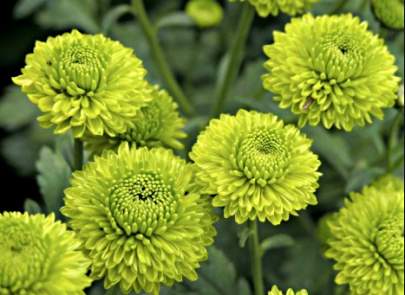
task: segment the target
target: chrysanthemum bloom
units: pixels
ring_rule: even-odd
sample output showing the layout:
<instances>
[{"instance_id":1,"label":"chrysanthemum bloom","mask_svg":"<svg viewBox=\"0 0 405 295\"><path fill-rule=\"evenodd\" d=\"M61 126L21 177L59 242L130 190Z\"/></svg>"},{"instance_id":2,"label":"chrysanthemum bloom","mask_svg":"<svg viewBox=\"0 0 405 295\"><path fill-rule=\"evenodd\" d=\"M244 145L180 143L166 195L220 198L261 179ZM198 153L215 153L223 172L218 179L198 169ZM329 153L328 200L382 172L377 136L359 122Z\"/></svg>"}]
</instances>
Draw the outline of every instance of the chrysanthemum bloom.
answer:
<instances>
[{"instance_id":1,"label":"chrysanthemum bloom","mask_svg":"<svg viewBox=\"0 0 405 295\"><path fill-rule=\"evenodd\" d=\"M399 29L399 30L404 28L404 0L372 0L372 4L374 12L377 17L382 23L388 27L395 29Z\"/></svg>"},{"instance_id":2,"label":"chrysanthemum bloom","mask_svg":"<svg viewBox=\"0 0 405 295\"><path fill-rule=\"evenodd\" d=\"M20 76L13 78L14 83L20 85L31 101L38 106L43 113L38 119L42 127L55 127L55 133L60 134L72 130L75 137L81 137L86 133L97 135L107 134L111 136L125 132L129 126L138 109L146 104L151 97L146 91L144 78L146 73L141 61L134 55L132 50L101 35L84 35L75 30L56 37L51 37L45 42L37 42L33 53L26 56L26 64Z\"/></svg>"},{"instance_id":3,"label":"chrysanthemum bloom","mask_svg":"<svg viewBox=\"0 0 405 295\"><path fill-rule=\"evenodd\" d=\"M188 136L182 130L185 124L185 120L180 117L178 110L178 106L167 92L156 87L148 86L151 90L151 94L153 98L149 103L138 111L133 121L133 126L124 133L113 136L106 135L102 136L85 136L84 140L86 144L86 148L99 155L104 149L117 149L122 142L127 142L131 145L139 146L156 147L161 146L176 149L184 149L183 145L179 140Z\"/></svg>"},{"instance_id":4,"label":"chrysanthemum bloom","mask_svg":"<svg viewBox=\"0 0 405 295\"><path fill-rule=\"evenodd\" d=\"M169 150L164 149L130 148L128 144L122 144L116 153L109 151L85 166L84 170L74 173L71 187L65 191L65 206L62 210L63 214L70 218L70 224L83 242L85 253L92 259L91 276L95 279L103 278L106 289L118 284L125 294L132 290L157 295L161 284L169 286L186 278L190 280L197 280L196 269L202 261L207 259L206 247L212 244L216 232L213 224L216 219L209 200L195 189L193 170L192 166L176 156Z\"/></svg>"},{"instance_id":5,"label":"chrysanthemum bloom","mask_svg":"<svg viewBox=\"0 0 405 295\"><path fill-rule=\"evenodd\" d=\"M90 262L79 249L80 245L73 232L67 231L66 226L59 221L55 222L54 215L47 216L41 215L31 215L12 212L5 212L0 215L0 294L59 295L85 295L83 289L91 285L91 280L86 275Z\"/></svg>"},{"instance_id":6,"label":"chrysanthemum bloom","mask_svg":"<svg viewBox=\"0 0 405 295\"><path fill-rule=\"evenodd\" d=\"M254 6L258 14L262 17L266 17L270 15L277 16L280 12L286 14L293 16L304 12L310 9L314 3L318 2L320 0L248 0L250 4ZM232 2L239 1L237 0L229 0ZM245 0L238 0L243 2L247 0Z\"/></svg>"},{"instance_id":7,"label":"chrysanthemum bloom","mask_svg":"<svg viewBox=\"0 0 405 295\"><path fill-rule=\"evenodd\" d=\"M197 25L202 28L213 27L217 25L222 21L223 17L223 10L221 5L215 0L190 0L186 6L186 12L188 16L190 16Z\"/></svg>"},{"instance_id":8,"label":"chrysanthemum bloom","mask_svg":"<svg viewBox=\"0 0 405 295\"><path fill-rule=\"evenodd\" d=\"M403 180L391 174L388 174L378 179L372 184L375 188L383 190L387 190L402 191L404 190L404 184Z\"/></svg>"},{"instance_id":9,"label":"chrysanthemum bloom","mask_svg":"<svg viewBox=\"0 0 405 295\"><path fill-rule=\"evenodd\" d=\"M241 110L235 116L221 115L220 119L212 120L206 130L201 133L190 155L196 166L197 179L208 194L216 195L212 202L215 207L224 207L224 214L226 218L235 216L236 222L240 224L250 220L258 219L262 222L269 221L275 225L289 219L289 215L297 215L297 211L304 209L309 205L316 205L317 201L314 193L318 186L317 182L320 174L317 170L321 164L316 155L310 151L311 140L300 134L299 130L291 125L286 125L274 115Z\"/></svg>"},{"instance_id":10,"label":"chrysanthemum bloom","mask_svg":"<svg viewBox=\"0 0 405 295\"><path fill-rule=\"evenodd\" d=\"M356 125L363 126L367 123L371 123L372 117L383 118L382 108L391 107L396 100L399 80L395 75L397 68L394 64L395 60L394 56L390 54L382 39L368 31L366 22L360 22L359 18L349 15L315 17L309 14L300 18L294 19L286 26L285 33L279 32L274 33L275 44L264 46L264 51L270 59L264 64L269 73L263 76L264 87L273 92L281 108L290 108L292 112L299 116L299 126L303 127L307 123L315 126L321 121L326 128L335 127L349 131Z\"/></svg>"},{"instance_id":11,"label":"chrysanthemum bloom","mask_svg":"<svg viewBox=\"0 0 405 295\"><path fill-rule=\"evenodd\" d=\"M329 248L325 256L336 260L335 268L338 272L336 279L336 284L349 284L352 295L360 295L366 294L373 295L394 295L403 294L404 288L404 240L403 236L404 224L404 190L395 190L393 186L384 188L372 186L366 188L360 193L352 193L345 203L344 208L340 210L335 220L329 224L333 236L328 240Z\"/></svg>"},{"instance_id":12,"label":"chrysanthemum bloom","mask_svg":"<svg viewBox=\"0 0 405 295\"><path fill-rule=\"evenodd\" d=\"M294 292L290 287L285 294L285 295L308 295L308 294L307 290L303 290L296 292ZM277 286L273 286L272 290L267 294L270 295L282 295L284 294L283 292L279 290Z\"/></svg>"}]
</instances>

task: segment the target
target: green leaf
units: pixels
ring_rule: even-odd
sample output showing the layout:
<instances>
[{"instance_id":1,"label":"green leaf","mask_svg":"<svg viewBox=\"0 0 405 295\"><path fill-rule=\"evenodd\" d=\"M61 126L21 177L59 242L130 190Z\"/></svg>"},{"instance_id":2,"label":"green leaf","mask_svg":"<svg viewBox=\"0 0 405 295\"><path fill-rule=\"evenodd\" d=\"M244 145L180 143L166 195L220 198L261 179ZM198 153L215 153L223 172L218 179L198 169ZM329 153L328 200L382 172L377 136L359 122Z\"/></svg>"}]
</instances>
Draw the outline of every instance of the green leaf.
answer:
<instances>
[{"instance_id":1,"label":"green leaf","mask_svg":"<svg viewBox=\"0 0 405 295\"><path fill-rule=\"evenodd\" d=\"M123 4L115 7L110 10L104 15L101 26L102 28L102 33L107 34L112 26L114 24L124 15L132 12L132 9L130 5Z\"/></svg>"},{"instance_id":2,"label":"green leaf","mask_svg":"<svg viewBox=\"0 0 405 295\"><path fill-rule=\"evenodd\" d=\"M61 154L53 151L48 147L41 148L39 159L37 163L37 168L39 175L36 177L48 212L54 212L58 215L63 202L63 190L69 186L71 174L72 172L70 167Z\"/></svg>"},{"instance_id":3,"label":"green leaf","mask_svg":"<svg viewBox=\"0 0 405 295\"><path fill-rule=\"evenodd\" d=\"M32 214L42 213L42 209L41 208L37 202L29 198L25 200L24 205L24 211L29 213Z\"/></svg>"},{"instance_id":4,"label":"green leaf","mask_svg":"<svg viewBox=\"0 0 405 295\"><path fill-rule=\"evenodd\" d=\"M261 249L263 254L270 250L279 248L290 247L294 245L295 244L295 240L290 236L285 234L278 234L271 237L264 239L261 244Z\"/></svg>"},{"instance_id":5,"label":"green leaf","mask_svg":"<svg viewBox=\"0 0 405 295\"><path fill-rule=\"evenodd\" d=\"M17 18L23 18L33 13L34 12L42 6L47 0L19 0L15 6L14 9L14 16Z\"/></svg>"},{"instance_id":6,"label":"green leaf","mask_svg":"<svg viewBox=\"0 0 405 295\"><path fill-rule=\"evenodd\" d=\"M39 112L35 106L28 99L21 91L19 87L14 86L10 86L6 88L5 95L1 98L0 103L0 127L9 130L15 130L34 121L36 116Z\"/></svg>"},{"instance_id":7,"label":"green leaf","mask_svg":"<svg viewBox=\"0 0 405 295\"><path fill-rule=\"evenodd\" d=\"M245 226L238 232L239 244L240 248L245 248L246 244L248 240L252 234L253 233L251 229L247 226Z\"/></svg>"},{"instance_id":8,"label":"green leaf","mask_svg":"<svg viewBox=\"0 0 405 295\"><path fill-rule=\"evenodd\" d=\"M190 27L195 25L194 21L185 13L183 12L174 12L159 19L157 23L156 24L157 29L161 29L169 27L176 27L174 26L183 27Z\"/></svg>"}]
</instances>

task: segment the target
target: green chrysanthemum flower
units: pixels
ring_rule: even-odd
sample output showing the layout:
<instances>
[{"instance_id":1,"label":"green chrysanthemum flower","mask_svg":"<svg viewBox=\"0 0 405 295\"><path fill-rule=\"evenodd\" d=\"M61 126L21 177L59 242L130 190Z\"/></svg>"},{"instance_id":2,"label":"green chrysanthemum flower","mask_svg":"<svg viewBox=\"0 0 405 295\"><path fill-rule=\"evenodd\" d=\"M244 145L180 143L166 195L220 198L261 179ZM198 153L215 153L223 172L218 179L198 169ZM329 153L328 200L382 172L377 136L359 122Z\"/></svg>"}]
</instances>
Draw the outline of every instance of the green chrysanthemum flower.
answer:
<instances>
[{"instance_id":1,"label":"green chrysanthemum flower","mask_svg":"<svg viewBox=\"0 0 405 295\"><path fill-rule=\"evenodd\" d=\"M403 180L391 174L388 174L384 176L375 181L372 185L376 188L382 190L386 190L403 191L404 189L404 184Z\"/></svg>"},{"instance_id":2,"label":"green chrysanthemum flower","mask_svg":"<svg viewBox=\"0 0 405 295\"><path fill-rule=\"evenodd\" d=\"M249 0L250 4L254 6L258 14L262 17L266 17L270 15L277 16L281 12L293 16L304 12L310 9L314 3L318 2L320 0ZM237 0L229 0L232 2L239 1ZM243 2L247 0L245 0L238 0Z\"/></svg>"},{"instance_id":3,"label":"green chrysanthemum flower","mask_svg":"<svg viewBox=\"0 0 405 295\"><path fill-rule=\"evenodd\" d=\"M284 294L289 295L308 295L308 294L307 290L300 290L302 291L295 292L291 289L288 289L286 293ZM283 295L284 293L282 291L281 292L277 286L273 286L272 290L267 294L270 295Z\"/></svg>"},{"instance_id":4,"label":"green chrysanthemum flower","mask_svg":"<svg viewBox=\"0 0 405 295\"><path fill-rule=\"evenodd\" d=\"M404 288L404 240L403 236L404 226L404 189L397 190L392 185L384 188L375 185L366 188L360 193L352 193L349 199L345 201L345 206L338 214L335 220L329 224L333 236L328 241L330 248L326 253L327 257L336 260L335 269L339 272L336 278L336 284L349 284L352 295L360 295L366 294L373 295L396 295L403 294Z\"/></svg>"},{"instance_id":5,"label":"green chrysanthemum flower","mask_svg":"<svg viewBox=\"0 0 405 295\"><path fill-rule=\"evenodd\" d=\"M213 27L217 25L222 21L223 17L223 10L221 5L215 0L190 0L187 4L186 8L186 12L188 16L190 16L197 25L202 28Z\"/></svg>"},{"instance_id":6,"label":"green chrysanthemum flower","mask_svg":"<svg viewBox=\"0 0 405 295\"><path fill-rule=\"evenodd\" d=\"M197 177L207 193L216 195L213 201L214 207L225 207L224 213L226 218L234 216L237 223L241 223L258 218L262 222L267 220L276 225L284 220L288 220L290 215L297 215L297 211L304 209L309 205L315 205L317 201L314 193L318 186L317 182L320 174L317 170L320 164L317 156L310 151L311 140L299 133L298 129L291 125L286 125L274 115L240 110L236 116L223 115L218 119L212 120L206 130L200 134L190 156L196 165Z\"/></svg>"},{"instance_id":7,"label":"green chrysanthemum flower","mask_svg":"<svg viewBox=\"0 0 405 295\"><path fill-rule=\"evenodd\" d=\"M286 27L286 33L277 32L274 34L275 44L264 46L264 51L270 59L266 62L265 66L270 73L263 76L264 87L276 94L275 100L279 101L280 108L291 108L292 112L299 116L299 126L303 126L307 123L315 126L321 121L326 128L335 127L349 131L355 126L364 126L366 122L371 124L372 116L382 119L383 113L382 109L393 105L397 97L398 84L399 80L395 75L397 68L394 64L395 58L389 52L383 41L367 30L367 23L361 23L359 18L348 15L315 17L309 14L301 18L292 20Z\"/></svg>"},{"instance_id":8,"label":"green chrysanthemum flower","mask_svg":"<svg viewBox=\"0 0 405 295\"><path fill-rule=\"evenodd\" d=\"M372 4L374 12L378 19L384 24L388 27L395 29L404 29L404 0L372 0Z\"/></svg>"},{"instance_id":9,"label":"green chrysanthemum flower","mask_svg":"<svg viewBox=\"0 0 405 295\"><path fill-rule=\"evenodd\" d=\"M55 127L55 133L60 134L72 130L75 137L81 137L86 133L97 135L107 134L111 136L125 132L130 125L138 109L146 104L150 98L145 86L146 82L144 79L146 72L140 60L134 56L131 49L123 47L119 42L113 41L101 35L86 35L74 30L60 36L48 38L47 42L37 42L32 54L27 55L26 64L21 75L12 79L16 84L20 85L31 101L38 106L44 114L37 119L43 127Z\"/></svg>"},{"instance_id":10,"label":"green chrysanthemum flower","mask_svg":"<svg viewBox=\"0 0 405 295\"><path fill-rule=\"evenodd\" d=\"M176 156L170 151L165 149L129 148L128 144L122 144L116 153L109 151L98 157L81 171L74 173L71 187L65 191L65 206L62 210L63 214L72 219L70 223L73 229L78 232L78 237L83 241L85 253L92 259L91 276L96 279L104 278L104 284L107 289L118 284L125 294L132 290L139 292L144 291L150 294L159 294L160 284L171 286L173 283L182 281L183 277L193 281L198 278L195 269L199 267L199 263L207 258L206 247L212 244L216 232L213 224L216 219L208 198L195 190L193 171L192 167Z\"/></svg>"},{"instance_id":11,"label":"green chrysanthemum flower","mask_svg":"<svg viewBox=\"0 0 405 295\"><path fill-rule=\"evenodd\" d=\"M66 226L59 221L55 222L54 214L47 217L43 215L31 215L12 212L5 212L0 215L0 294L9 295L56 295L85 295L83 289L91 285L91 280L86 275L90 262L79 249L81 245L75 237L73 232L67 231Z\"/></svg>"},{"instance_id":12,"label":"green chrysanthemum flower","mask_svg":"<svg viewBox=\"0 0 405 295\"><path fill-rule=\"evenodd\" d=\"M133 122L133 126L124 133L113 136L86 136L84 140L86 144L86 148L99 155L104 149L117 149L122 142L128 142L130 145L152 147L167 147L175 149L184 149L183 144L178 140L188 136L182 131L186 121L179 116L178 106L167 92L156 87L147 86L151 88L152 101L138 111Z\"/></svg>"}]
</instances>

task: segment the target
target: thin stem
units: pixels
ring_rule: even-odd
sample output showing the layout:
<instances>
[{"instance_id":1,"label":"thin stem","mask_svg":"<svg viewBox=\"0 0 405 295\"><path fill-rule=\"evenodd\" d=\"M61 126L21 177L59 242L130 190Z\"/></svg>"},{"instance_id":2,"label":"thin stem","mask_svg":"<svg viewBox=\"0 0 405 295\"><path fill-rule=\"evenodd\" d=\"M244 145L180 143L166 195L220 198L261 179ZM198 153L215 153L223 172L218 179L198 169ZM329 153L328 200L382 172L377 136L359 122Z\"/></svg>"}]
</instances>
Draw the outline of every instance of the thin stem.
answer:
<instances>
[{"instance_id":1,"label":"thin stem","mask_svg":"<svg viewBox=\"0 0 405 295\"><path fill-rule=\"evenodd\" d=\"M79 139L74 139L74 158L73 169L76 170L81 170L83 165L83 142Z\"/></svg>"},{"instance_id":2,"label":"thin stem","mask_svg":"<svg viewBox=\"0 0 405 295\"><path fill-rule=\"evenodd\" d=\"M138 20L141 27L149 44L151 51L152 56L157 67L170 92L178 102L182 110L188 115L193 114L194 110L174 76L173 72L171 70L161 47L158 41L157 33L157 29L153 26L148 16L144 5L143 0L132 0L132 6L134 14L138 17Z\"/></svg>"},{"instance_id":3,"label":"thin stem","mask_svg":"<svg viewBox=\"0 0 405 295\"><path fill-rule=\"evenodd\" d=\"M393 163L392 154L394 148L397 141L398 132L402 122L403 122L404 117L403 112L403 108L401 108L398 112L398 113L394 119L394 120L391 127L388 141L387 152L387 171L388 173L392 173L396 167L395 163Z\"/></svg>"},{"instance_id":4,"label":"thin stem","mask_svg":"<svg viewBox=\"0 0 405 295\"><path fill-rule=\"evenodd\" d=\"M260 245L258 227L257 221L249 221L249 225L251 233L251 236L249 240L249 244L251 260L251 271L252 273L255 292L254 295L264 295L264 288L262 268L262 253Z\"/></svg>"},{"instance_id":5,"label":"thin stem","mask_svg":"<svg viewBox=\"0 0 405 295\"><path fill-rule=\"evenodd\" d=\"M235 40L232 46L227 54L227 58L225 66L225 70L223 76L218 79L216 90L216 101L214 106L213 115L215 117L219 115L222 111L229 93L230 88L232 84L235 80L240 69L242 63L247 39L254 19L255 13L254 9L250 3L242 3L243 7L240 23L236 35Z\"/></svg>"}]
</instances>

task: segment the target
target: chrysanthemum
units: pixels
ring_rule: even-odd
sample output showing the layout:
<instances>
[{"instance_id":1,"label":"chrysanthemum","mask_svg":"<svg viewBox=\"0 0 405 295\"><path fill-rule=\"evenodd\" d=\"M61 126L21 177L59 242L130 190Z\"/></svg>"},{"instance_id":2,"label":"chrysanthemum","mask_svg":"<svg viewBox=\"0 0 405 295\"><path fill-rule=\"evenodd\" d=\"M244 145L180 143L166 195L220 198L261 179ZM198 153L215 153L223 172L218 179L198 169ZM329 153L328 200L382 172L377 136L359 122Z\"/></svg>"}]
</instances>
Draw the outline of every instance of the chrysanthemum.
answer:
<instances>
[{"instance_id":1,"label":"chrysanthemum","mask_svg":"<svg viewBox=\"0 0 405 295\"><path fill-rule=\"evenodd\" d=\"M258 14L262 17L266 17L270 15L277 16L281 12L293 16L304 12L310 9L313 4L320 0L248 0L250 4L254 6ZM232 2L239 1L237 0L229 0ZM238 0L243 2L247 0L245 0Z\"/></svg>"},{"instance_id":2,"label":"chrysanthemum","mask_svg":"<svg viewBox=\"0 0 405 295\"><path fill-rule=\"evenodd\" d=\"M129 126L138 109L144 105L150 98L146 90L144 77L146 73L141 61L134 55L131 49L125 47L118 42L110 40L102 35L86 35L75 30L56 37L51 37L45 42L37 42L33 53L26 56L26 65L22 70L22 74L12 80L18 85L20 85L31 101L39 107L43 114L38 119L42 127L55 127L55 133L60 134L72 130L75 137L81 137L86 133L97 135L107 134L111 136L125 132Z\"/></svg>"},{"instance_id":3,"label":"chrysanthemum","mask_svg":"<svg viewBox=\"0 0 405 295\"><path fill-rule=\"evenodd\" d=\"M404 0L372 0L372 4L374 12L377 17L382 23L388 27L395 29L404 29Z\"/></svg>"},{"instance_id":4,"label":"chrysanthemum","mask_svg":"<svg viewBox=\"0 0 405 295\"><path fill-rule=\"evenodd\" d=\"M138 111L133 121L133 126L123 133L112 136L107 135L101 136L85 136L84 140L86 144L86 148L99 155L104 149L117 149L122 142L127 142L131 145L139 146L156 147L161 146L176 149L184 149L183 145L179 140L187 136L182 130L186 121L179 116L178 106L167 92L159 89L159 87L147 86L151 89L152 101Z\"/></svg>"},{"instance_id":5,"label":"chrysanthemum","mask_svg":"<svg viewBox=\"0 0 405 295\"><path fill-rule=\"evenodd\" d=\"M81 171L74 173L71 186L65 192L65 206L62 210L63 214L70 218L70 224L83 242L85 253L92 259L91 276L96 279L103 278L106 289L118 284L125 294L132 290L157 295L161 284L169 286L186 278L190 280L197 280L196 270L201 262L207 258L207 246L212 244L216 233L213 223L216 219L208 199L195 190L193 168L168 150L163 149L131 148L126 144L122 144L116 153L109 151L98 157Z\"/></svg>"},{"instance_id":6,"label":"chrysanthemum","mask_svg":"<svg viewBox=\"0 0 405 295\"><path fill-rule=\"evenodd\" d=\"M340 210L335 219L329 225L333 236L328 239L329 249L326 253L327 257L336 260L335 268L338 272L335 283L342 284L349 284L352 295L360 295L366 294L373 295L394 295L403 294L404 288L404 240L403 236L404 226L404 189L397 190L394 186L382 187L373 185L365 188L361 193L352 193L345 203L344 208Z\"/></svg>"},{"instance_id":7,"label":"chrysanthemum","mask_svg":"<svg viewBox=\"0 0 405 295\"><path fill-rule=\"evenodd\" d=\"M290 287L285 294L285 295L308 295L308 294L307 290L303 290L296 292L294 292ZM267 294L270 295L282 295L284 294L283 292L279 290L277 286L273 286L272 290Z\"/></svg>"},{"instance_id":8,"label":"chrysanthemum","mask_svg":"<svg viewBox=\"0 0 405 295\"><path fill-rule=\"evenodd\" d=\"M186 6L186 11L187 15L191 17L198 26L203 28L216 26L222 21L223 17L223 10L221 5L215 0L190 0Z\"/></svg>"},{"instance_id":9,"label":"chrysanthemum","mask_svg":"<svg viewBox=\"0 0 405 295\"><path fill-rule=\"evenodd\" d=\"M356 125L361 126L372 122L372 116L379 118L384 117L382 109L393 105L397 97L399 79L394 75L398 68L394 65L395 59L389 52L383 41L367 30L367 23L361 22L359 18L349 15L315 17L309 14L301 18L294 19L286 26L285 33L279 32L274 33L275 44L264 46L264 51L270 59L264 64L269 73L263 76L264 87L273 92L281 108L290 108L292 112L299 116L299 123L301 127L308 123L315 126L321 121L326 128L335 127L349 131Z\"/></svg>"},{"instance_id":10,"label":"chrysanthemum","mask_svg":"<svg viewBox=\"0 0 405 295\"><path fill-rule=\"evenodd\" d=\"M403 180L391 174L387 174L380 178L375 181L372 185L376 188L382 190L386 190L403 191L404 189L404 184Z\"/></svg>"},{"instance_id":11,"label":"chrysanthemum","mask_svg":"<svg viewBox=\"0 0 405 295\"><path fill-rule=\"evenodd\" d=\"M201 133L190 155L196 166L198 180L202 185L207 193L216 195L213 201L214 207L224 207L225 218L235 216L237 224L258 218L262 222L267 220L276 225L284 220L288 220L290 215L297 215L297 211L304 209L309 205L315 205L317 201L314 193L318 186L317 182L320 174L317 170L320 164L317 156L310 151L311 140L300 134L299 130L291 125L286 125L274 115L241 110L235 116L221 115L220 119L212 120L206 130Z\"/></svg>"},{"instance_id":12,"label":"chrysanthemum","mask_svg":"<svg viewBox=\"0 0 405 295\"><path fill-rule=\"evenodd\" d=\"M83 289L91 285L91 280L86 275L90 262L79 249L81 245L72 232L66 230L66 225L55 221L54 214L47 217L43 215L31 215L12 212L5 212L0 215L0 294L55 295L85 295Z\"/></svg>"}]
</instances>

